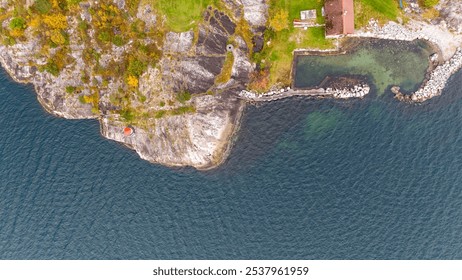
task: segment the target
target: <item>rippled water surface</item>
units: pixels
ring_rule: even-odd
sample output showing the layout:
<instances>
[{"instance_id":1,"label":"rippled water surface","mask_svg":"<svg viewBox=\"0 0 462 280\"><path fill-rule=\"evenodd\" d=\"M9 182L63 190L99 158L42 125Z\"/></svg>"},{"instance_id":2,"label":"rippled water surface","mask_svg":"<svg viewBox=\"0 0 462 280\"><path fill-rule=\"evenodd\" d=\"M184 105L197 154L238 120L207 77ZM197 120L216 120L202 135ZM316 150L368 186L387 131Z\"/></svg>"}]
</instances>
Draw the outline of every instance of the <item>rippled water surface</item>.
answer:
<instances>
[{"instance_id":1,"label":"rippled water surface","mask_svg":"<svg viewBox=\"0 0 462 280\"><path fill-rule=\"evenodd\" d=\"M2 73L0 77L0 125L2 129L0 140L0 259L11 259L299 259L461 259L462 253L462 72L453 77L443 96L420 106L401 104L386 94L355 101L319 101L295 99L248 108L237 142L228 161L218 169L208 172L199 172L192 169L170 169L143 161L133 152L116 143L101 138L97 121L74 121L55 118L42 111L31 88L13 83Z\"/></svg>"}]
</instances>

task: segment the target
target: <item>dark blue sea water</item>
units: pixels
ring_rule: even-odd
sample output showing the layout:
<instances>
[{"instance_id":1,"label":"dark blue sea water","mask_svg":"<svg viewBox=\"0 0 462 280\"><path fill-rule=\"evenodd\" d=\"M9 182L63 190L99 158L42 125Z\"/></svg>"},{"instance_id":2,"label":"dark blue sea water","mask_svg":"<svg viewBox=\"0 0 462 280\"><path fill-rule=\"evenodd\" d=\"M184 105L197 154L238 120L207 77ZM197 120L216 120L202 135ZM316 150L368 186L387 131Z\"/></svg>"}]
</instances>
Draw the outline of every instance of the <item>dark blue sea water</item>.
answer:
<instances>
[{"instance_id":1,"label":"dark blue sea water","mask_svg":"<svg viewBox=\"0 0 462 280\"><path fill-rule=\"evenodd\" d=\"M74 121L54 118L43 111L30 87L14 83L2 72L0 79L0 248L0 259L462 259L462 72L452 78L444 95L420 106L397 103L389 94L368 96L365 100L345 101L321 101L294 99L247 109L241 131L228 161L215 171L201 172L191 169L170 169L143 161L132 151L100 137L98 121Z\"/></svg>"}]
</instances>

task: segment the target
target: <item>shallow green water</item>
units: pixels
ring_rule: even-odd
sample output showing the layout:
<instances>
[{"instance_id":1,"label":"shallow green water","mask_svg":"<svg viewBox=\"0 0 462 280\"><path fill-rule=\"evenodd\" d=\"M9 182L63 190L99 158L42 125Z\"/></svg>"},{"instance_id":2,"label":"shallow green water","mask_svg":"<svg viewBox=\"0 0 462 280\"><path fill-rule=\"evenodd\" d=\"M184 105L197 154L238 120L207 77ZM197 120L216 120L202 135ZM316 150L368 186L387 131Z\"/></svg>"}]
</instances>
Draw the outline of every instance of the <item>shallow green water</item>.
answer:
<instances>
[{"instance_id":1,"label":"shallow green water","mask_svg":"<svg viewBox=\"0 0 462 280\"><path fill-rule=\"evenodd\" d=\"M311 87L318 86L326 76L359 75L368 77L376 88L379 95L385 93L388 88L393 85L400 85L404 91L411 91L417 88L422 82L429 65L428 58L432 51L428 44L422 41L405 42L382 40L374 40L372 41L363 41L349 53L341 55L323 56L299 56L296 62L295 83L295 87Z\"/></svg>"}]
</instances>

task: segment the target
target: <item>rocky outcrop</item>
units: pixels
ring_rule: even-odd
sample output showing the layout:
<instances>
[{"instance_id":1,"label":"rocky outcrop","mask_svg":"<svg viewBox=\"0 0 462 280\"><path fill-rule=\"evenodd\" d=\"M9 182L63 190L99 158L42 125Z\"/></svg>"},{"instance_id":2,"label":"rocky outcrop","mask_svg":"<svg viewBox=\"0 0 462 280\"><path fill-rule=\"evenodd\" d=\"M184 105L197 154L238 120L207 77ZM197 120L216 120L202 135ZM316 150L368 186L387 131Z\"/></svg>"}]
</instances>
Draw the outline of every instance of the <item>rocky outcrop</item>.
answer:
<instances>
[{"instance_id":1,"label":"rocky outcrop","mask_svg":"<svg viewBox=\"0 0 462 280\"><path fill-rule=\"evenodd\" d=\"M122 122L112 121L107 117L103 117L101 123L101 130L103 135L108 138L123 143L132 148L145 160L169 166L192 166L199 169L208 169L217 166L225 159L232 144L232 137L242 114L244 103L236 98L222 96L218 98L208 95L194 98L194 103L197 111L193 114L167 117L157 120L154 126L148 131L134 126L135 133L130 136L124 136L121 132L125 126Z\"/></svg>"},{"instance_id":2,"label":"rocky outcrop","mask_svg":"<svg viewBox=\"0 0 462 280\"><path fill-rule=\"evenodd\" d=\"M200 24L197 39L193 31L180 33L170 32L166 34L162 47L163 55L156 66L150 66L139 78L138 94L146 99L141 102L138 97L131 100L131 106L144 111L146 115L153 115L143 123L131 125L136 133L126 137L123 132L127 123L119 114L120 107L114 105L111 98L119 92L124 81L118 79L104 78L97 74L84 62L83 53L88 46L77 44L77 22L69 18L70 54L71 61L55 76L38 68L47 65L47 60L35 59L42 46L33 39L10 46L0 46L0 62L16 81L33 84L37 92L38 99L45 109L56 116L72 119L99 118L101 125L101 132L105 137L122 143L135 150L143 159L170 166L192 166L199 169L207 169L217 166L225 159L232 143L231 139L237 129L246 102L236 97L236 92L243 89L253 68L248 58L248 49L244 40L235 34L236 26L232 18L222 12L209 8L205 16L207 20ZM102 67L108 67L130 51L132 42L128 42L123 46L112 46L109 51L99 48L93 33L89 33L92 48L101 54L97 63ZM234 47L232 53L234 58L230 78L226 83L216 85L215 78L221 73L227 53L226 47L233 36ZM138 9L137 17L145 21L147 27L159 24L157 17L147 5ZM91 22L92 16L88 11L92 3L81 3L80 19ZM80 101L81 97L94 95L98 97L98 106ZM177 92L186 91L193 94L191 99L186 101L177 101ZM81 84L82 73L86 73L89 84ZM115 2L121 8L125 8L125 0ZM66 92L66 88L72 88L72 92Z\"/></svg>"},{"instance_id":3,"label":"rocky outcrop","mask_svg":"<svg viewBox=\"0 0 462 280\"><path fill-rule=\"evenodd\" d=\"M462 2L459 0L441 0L439 6L438 4L436 8L440 11L440 15L442 19L447 25L451 29L458 33L462 33Z\"/></svg>"},{"instance_id":4,"label":"rocky outcrop","mask_svg":"<svg viewBox=\"0 0 462 280\"><path fill-rule=\"evenodd\" d=\"M265 27L268 15L268 6L265 0L224 0L225 5L227 5L229 9L235 12L235 16L238 18L243 14L244 18L250 25L255 30L260 28Z\"/></svg>"},{"instance_id":5,"label":"rocky outcrop","mask_svg":"<svg viewBox=\"0 0 462 280\"><path fill-rule=\"evenodd\" d=\"M191 51L193 45L194 33L193 31L189 31L187 32L180 33L172 32L168 32L166 35L164 47L163 51L167 54L177 55L178 54L186 54Z\"/></svg>"},{"instance_id":6,"label":"rocky outcrop","mask_svg":"<svg viewBox=\"0 0 462 280\"><path fill-rule=\"evenodd\" d=\"M161 61L163 74L164 84L171 85L171 89L176 92L185 91L196 94L208 92L214 88L216 76L220 73L224 63L227 51L226 47L230 38L235 33L236 25L227 15L222 12L209 8L204 16L207 24L201 24L199 27L197 42L193 48L194 33L192 31L181 33L168 32L164 44L166 53L174 55L164 57ZM244 58L248 61L248 57ZM248 75L248 72L243 76Z\"/></svg>"},{"instance_id":7,"label":"rocky outcrop","mask_svg":"<svg viewBox=\"0 0 462 280\"><path fill-rule=\"evenodd\" d=\"M79 82L75 77L80 77L80 68L72 65L63 69L57 78L46 72L42 72L38 71L36 66L30 66L29 62L38 50L39 46L33 39L29 42L8 47L0 46L0 62L14 80L23 83L32 83L37 93L37 97L39 101L48 112L57 116L72 119L81 119L96 118L97 116L93 113L89 104L82 104L79 100L77 95L67 95L65 91L66 86L72 86ZM35 61L36 64L46 64L46 61Z\"/></svg>"},{"instance_id":8,"label":"rocky outcrop","mask_svg":"<svg viewBox=\"0 0 462 280\"><path fill-rule=\"evenodd\" d=\"M265 26L267 18L267 5L265 1L266 0L240 0L244 8L243 7L244 13L244 17L250 24L251 25L255 27L261 26Z\"/></svg>"},{"instance_id":9,"label":"rocky outcrop","mask_svg":"<svg viewBox=\"0 0 462 280\"><path fill-rule=\"evenodd\" d=\"M193 97L187 104L195 108L195 112L181 115L170 115L154 120L149 130L140 127L134 126L135 133L130 137L124 136L121 132L125 124L104 115L101 122L101 131L105 137L121 142L135 150L143 159L169 166L192 166L199 169L207 169L217 166L225 159L232 143L231 139L238 127L245 103L236 97L235 91L243 88L248 79L249 74L253 69L248 58L248 52L244 40L238 36L234 36L235 45L233 49L234 61L230 79L226 84L216 85L215 80L222 70L227 52L226 46L231 36L235 35L236 24L223 12L209 8L205 14L205 23L199 26L198 38L194 41L194 33L190 31L181 33L170 32L166 34L164 45L164 55L159 63L160 69L148 69L147 73L140 79L140 92L149 98L153 88L161 89L156 95L170 96L178 92L186 91L192 93ZM164 106L160 109L169 109ZM209 96L208 92L215 94Z\"/></svg>"},{"instance_id":10,"label":"rocky outcrop","mask_svg":"<svg viewBox=\"0 0 462 280\"><path fill-rule=\"evenodd\" d=\"M147 27L153 27L156 25L157 21L157 16L152 9L150 5L141 5L138 7L137 18L138 18L145 22ZM120 5L119 3L119 8L121 8Z\"/></svg>"}]
</instances>

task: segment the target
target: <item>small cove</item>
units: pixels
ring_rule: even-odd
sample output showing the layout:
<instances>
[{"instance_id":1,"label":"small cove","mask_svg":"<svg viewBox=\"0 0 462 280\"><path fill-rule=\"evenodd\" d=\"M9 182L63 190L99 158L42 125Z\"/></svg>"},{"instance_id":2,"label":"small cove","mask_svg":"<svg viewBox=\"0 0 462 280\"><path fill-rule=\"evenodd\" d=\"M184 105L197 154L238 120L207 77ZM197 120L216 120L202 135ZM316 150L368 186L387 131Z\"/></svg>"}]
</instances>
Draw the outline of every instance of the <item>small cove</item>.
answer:
<instances>
[{"instance_id":1,"label":"small cove","mask_svg":"<svg viewBox=\"0 0 462 280\"><path fill-rule=\"evenodd\" d=\"M429 56L434 52L429 44L422 40L418 40L410 42L373 39L374 40L352 39L349 48L345 54L311 55L297 55L294 64L294 86L297 88L306 88L319 86L326 76L330 77L355 75L367 77L369 83L376 88L378 95L384 94L392 85L398 85L406 92L414 91L420 86L424 79L429 66Z\"/></svg>"}]
</instances>

